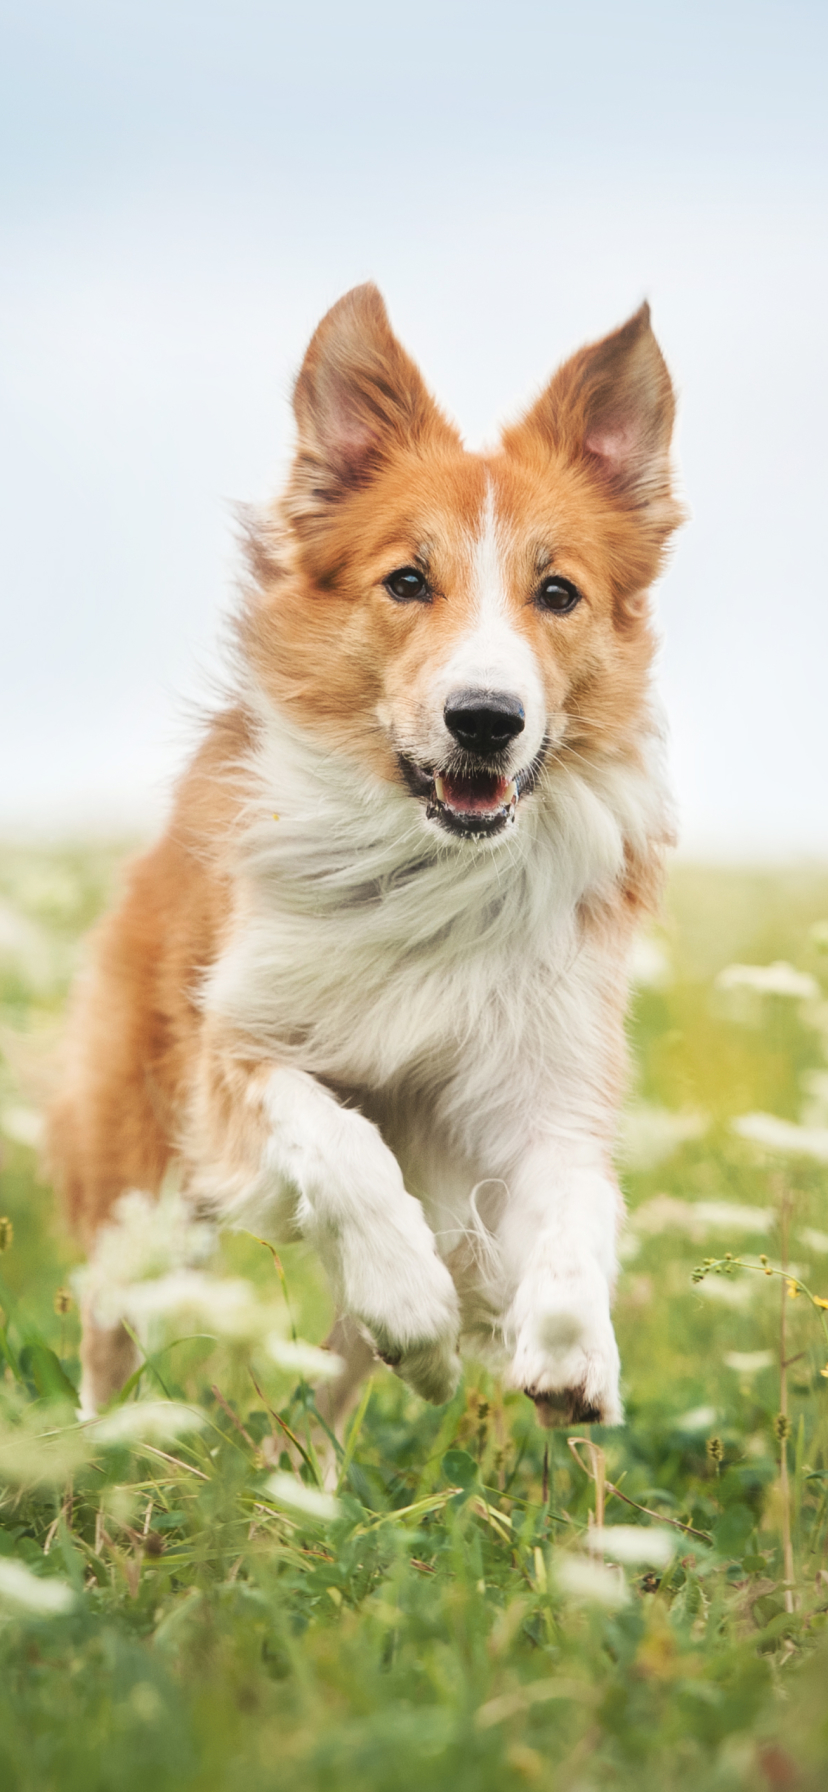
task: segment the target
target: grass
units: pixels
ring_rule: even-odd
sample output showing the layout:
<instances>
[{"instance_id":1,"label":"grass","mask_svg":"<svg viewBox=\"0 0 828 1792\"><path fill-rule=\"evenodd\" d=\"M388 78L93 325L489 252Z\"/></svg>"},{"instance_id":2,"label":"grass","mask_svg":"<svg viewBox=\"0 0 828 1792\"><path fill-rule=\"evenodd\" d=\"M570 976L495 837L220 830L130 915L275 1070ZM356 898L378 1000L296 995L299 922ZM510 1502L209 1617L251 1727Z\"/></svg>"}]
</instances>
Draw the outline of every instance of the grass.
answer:
<instances>
[{"instance_id":1,"label":"grass","mask_svg":"<svg viewBox=\"0 0 828 1792\"><path fill-rule=\"evenodd\" d=\"M338 1497L319 1497L314 1393L269 1335L321 1340L330 1315L315 1261L296 1245L274 1255L248 1235L223 1239L196 1317L159 1316L140 1384L106 1423L79 1428L74 1415L78 1330L71 1278L78 1257L36 1167L36 1109L80 936L108 895L119 851L6 851L0 860L0 1247L0 1785L23 1792L232 1792L322 1792L505 1792L542 1789L823 1788L827 1769L828 1401L826 1312L809 1298L828 1296L828 1171L812 1154L761 1147L733 1129L733 1119L758 1110L814 1129L828 1125L826 1000L716 985L724 965L784 960L826 984L819 926L828 916L828 873L678 870L664 923L648 945L630 1024L635 1065L623 1179L632 1215L616 1310L628 1408L625 1428L542 1434L528 1402L473 1363L448 1407L425 1408L384 1369L370 1382L337 1461ZM241 1277L250 1285L243 1324L231 1318L228 1290ZM596 1549L596 1519L611 1529Z\"/></svg>"}]
</instances>

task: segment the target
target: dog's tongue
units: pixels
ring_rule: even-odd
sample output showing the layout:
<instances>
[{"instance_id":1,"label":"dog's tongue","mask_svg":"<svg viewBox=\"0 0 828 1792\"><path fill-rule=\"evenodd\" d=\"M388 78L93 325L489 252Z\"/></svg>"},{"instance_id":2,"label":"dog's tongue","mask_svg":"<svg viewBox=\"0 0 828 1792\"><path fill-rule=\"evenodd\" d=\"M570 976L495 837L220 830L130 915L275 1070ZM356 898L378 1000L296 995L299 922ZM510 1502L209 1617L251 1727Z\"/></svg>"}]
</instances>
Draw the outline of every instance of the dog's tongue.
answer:
<instances>
[{"instance_id":1,"label":"dog's tongue","mask_svg":"<svg viewBox=\"0 0 828 1792\"><path fill-rule=\"evenodd\" d=\"M511 787L510 780L482 772L470 777L451 776L435 780L436 793L441 801L456 813L465 814L483 814L496 812L507 803Z\"/></svg>"}]
</instances>

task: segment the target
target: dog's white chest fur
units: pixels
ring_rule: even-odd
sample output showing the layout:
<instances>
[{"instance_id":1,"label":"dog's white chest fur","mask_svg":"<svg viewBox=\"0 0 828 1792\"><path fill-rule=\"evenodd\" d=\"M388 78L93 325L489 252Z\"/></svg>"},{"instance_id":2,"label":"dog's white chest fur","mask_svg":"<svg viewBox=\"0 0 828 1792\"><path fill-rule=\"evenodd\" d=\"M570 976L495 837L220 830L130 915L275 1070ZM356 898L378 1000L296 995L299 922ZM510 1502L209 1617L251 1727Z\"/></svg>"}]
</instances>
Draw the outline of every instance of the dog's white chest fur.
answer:
<instances>
[{"instance_id":1,"label":"dog's white chest fur","mask_svg":"<svg viewBox=\"0 0 828 1792\"><path fill-rule=\"evenodd\" d=\"M594 1027L603 984L619 970L582 939L580 904L610 891L623 871L626 843L639 850L664 826L664 794L659 778L618 761L585 770L555 767L514 830L495 843L443 842L427 831L408 793L370 777L269 717L255 766L263 795L246 837L241 895L234 932L207 985L204 1002L265 1053L357 1093L407 1089L431 1100L434 1123L449 1130L464 1148L470 1132L499 1135L498 1155L504 1156L540 1085L577 1115L593 1102Z\"/></svg>"},{"instance_id":2,"label":"dog's white chest fur","mask_svg":"<svg viewBox=\"0 0 828 1792\"><path fill-rule=\"evenodd\" d=\"M623 873L627 850L642 851L665 830L665 797L659 774L609 760L583 771L554 765L509 836L480 846L435 840L404 788L387 787L269 718L255 765L261 794L249 818L233 932L204 992L206 1008L229 1023L274 1067L264 1100L272 1136L259 1177L231 1203L234 1218L264 1227L285 1197L326 1262L345 1311L362 1316L373 1338L401 1340L414 1383L439 1398L455 1372L447 1340L460 1330L494 1338L511 1352L521 1385L535 1389L580 1384L586 1409L619 1415L617 1354L609 1316L619 1198L609 1168L614 1119L606 1081L606 1016L625 972L581 921L582 906L611 893ZM480 1183L502 1194L480 1219ZM472 1241L459 1274L454 1253Z\"/></svg>"}]
</instances>

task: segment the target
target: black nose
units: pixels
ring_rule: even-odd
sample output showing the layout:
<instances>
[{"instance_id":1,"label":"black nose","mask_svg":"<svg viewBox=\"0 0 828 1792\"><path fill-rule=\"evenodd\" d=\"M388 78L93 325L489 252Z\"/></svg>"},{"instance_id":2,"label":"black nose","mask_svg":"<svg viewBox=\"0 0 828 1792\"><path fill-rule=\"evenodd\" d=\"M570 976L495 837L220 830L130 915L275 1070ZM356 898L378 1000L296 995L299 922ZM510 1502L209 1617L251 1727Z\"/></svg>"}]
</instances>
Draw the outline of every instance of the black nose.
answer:
<instances>
[{"instance_id":1,"label":"black nose","mask_svg":"<svg viewBox=\"0 0 828 1792\"><path fill-rule=\"evenodd\" d=\"M466 690L451 694L445 705L444 716L446 725L460 746L467 751L483 756L490 756L506 748L511 740L523 731L525 723L524 710L519 700L507 693L476 690Z\"/></svg>"}]
</instances>

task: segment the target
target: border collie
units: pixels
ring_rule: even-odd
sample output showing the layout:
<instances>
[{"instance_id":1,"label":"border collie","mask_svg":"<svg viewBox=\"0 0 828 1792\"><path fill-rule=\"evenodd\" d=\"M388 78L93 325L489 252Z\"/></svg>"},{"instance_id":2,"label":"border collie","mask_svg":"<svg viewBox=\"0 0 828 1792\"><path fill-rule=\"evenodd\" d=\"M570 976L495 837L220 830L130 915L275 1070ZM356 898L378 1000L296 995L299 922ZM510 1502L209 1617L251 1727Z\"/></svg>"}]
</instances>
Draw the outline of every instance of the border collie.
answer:
<instances>
[{"instance_id":1,"label":"border collie","mask_svg":"<svg viewBox=\"0 0 828 1792\"><path fill-rule=\"evenodd\" d=\"M129 871L121 904L101 923L71 1024L68 1072L51 1120L51 1157L88 1250L124 1190L157 1191L173 1161L197 1210L274 1239L310 1239L329 1274L339 1315L331 1341L344 1360L334 1414L377 1354L424 1399L444 1403L456 1388L461 1347L498 1354L510 1384L532 1396L542 1424L621 1420L618 1353L610 1315L622 1204L611 1158L623 1076L627 962L636 924L656 904L672 820L650 680L654 643L647 596L680 516L669 460L675 398L645 305L618 330L570 358L492 452L469 453L392 331L378 290L367 284L344 295L317 327L295 386L296 447L285 495L250 529L250 577L236 626L235 698L214 718L178 787L167 832ZM87 1305L82 1353L84 1410L98 1410L132 1370L132 1341Z\"/></svg>"}]
</instances>

